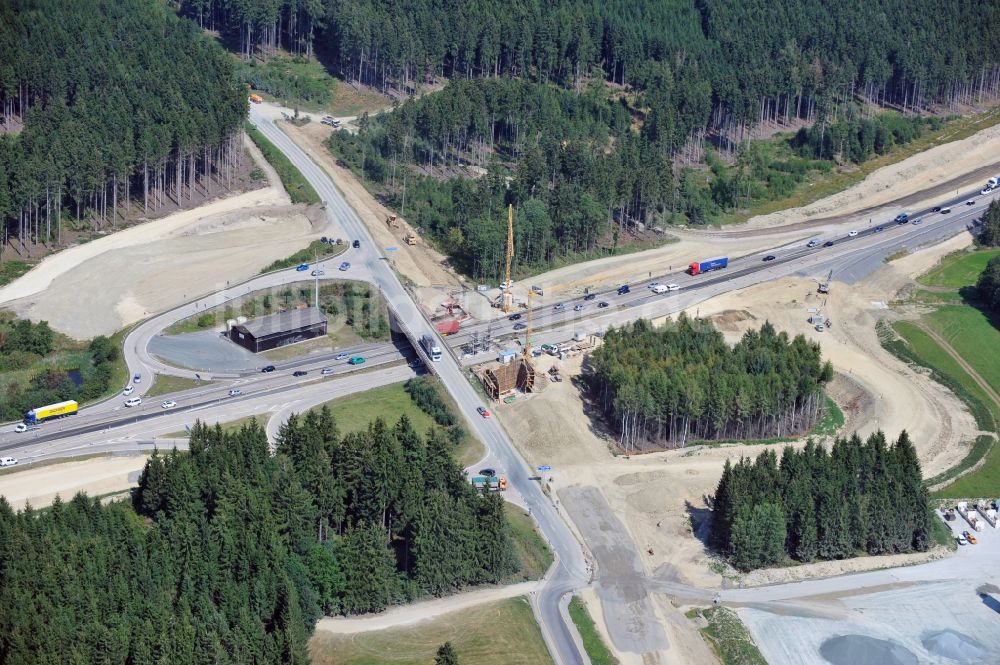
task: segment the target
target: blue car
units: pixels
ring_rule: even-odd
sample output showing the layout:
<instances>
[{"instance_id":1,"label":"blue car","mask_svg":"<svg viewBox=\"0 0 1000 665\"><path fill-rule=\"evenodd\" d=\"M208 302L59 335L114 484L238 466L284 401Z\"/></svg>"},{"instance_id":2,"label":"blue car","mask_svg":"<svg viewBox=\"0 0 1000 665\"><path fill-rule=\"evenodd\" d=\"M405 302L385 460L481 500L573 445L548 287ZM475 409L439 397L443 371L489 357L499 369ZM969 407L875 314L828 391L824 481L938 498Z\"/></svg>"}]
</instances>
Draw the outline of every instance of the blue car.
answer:
<instances>
[{"instance_id":1,"label":"blue car","mask_svg":"<svg viewBox=\"0 0 1000 665\"><path fill-rule=\"evenodd\" d=\"M303 272L309 270L309 265L307 264L302 264L298 266L297 265L296 271L301 272Z\"/></svg>"},{"instance_id":2,"label":"blue car","mask_svg":"<svg viewBox=\"0 0 1000 665\"><path fill-rule=\"evenodd\" d=\"M350 263L345 261L340 264L339 269L341 271L347 271L350 267Z\"/></svg>"}]
</instances>

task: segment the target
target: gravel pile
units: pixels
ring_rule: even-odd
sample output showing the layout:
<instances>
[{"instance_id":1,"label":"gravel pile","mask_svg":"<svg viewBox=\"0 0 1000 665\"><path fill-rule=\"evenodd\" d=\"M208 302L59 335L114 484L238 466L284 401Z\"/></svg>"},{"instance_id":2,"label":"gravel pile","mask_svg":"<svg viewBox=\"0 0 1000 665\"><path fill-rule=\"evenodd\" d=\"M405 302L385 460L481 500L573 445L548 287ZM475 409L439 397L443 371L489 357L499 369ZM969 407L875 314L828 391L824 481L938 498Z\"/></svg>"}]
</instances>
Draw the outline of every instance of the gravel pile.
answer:
<instances>
[{"instance_id":1,"label":"gravel pile","mask_svg":"<svg viewBox=\"0 0 1000 665\"><path fill-rule=\"evenodd\" d=\"M950 630L945 630L925 635L921 640L924 647L931 653L962 663L974 663L981 662L986 653L985 649L974 639L964 634Z\"/></svg>"},{"instance_id":2,"label":"gravel pile","mask_svg":"<svg viewBox=\"0 0 1000 665\"><path fill-rule=\"evenodd\" d=\"M918 660L916 655L896 642L878 639L862 635L852 635L836 636L824 641L820 648L820 653L823 658L834 665L918 665Z\"/></svg>"}]
</instances>

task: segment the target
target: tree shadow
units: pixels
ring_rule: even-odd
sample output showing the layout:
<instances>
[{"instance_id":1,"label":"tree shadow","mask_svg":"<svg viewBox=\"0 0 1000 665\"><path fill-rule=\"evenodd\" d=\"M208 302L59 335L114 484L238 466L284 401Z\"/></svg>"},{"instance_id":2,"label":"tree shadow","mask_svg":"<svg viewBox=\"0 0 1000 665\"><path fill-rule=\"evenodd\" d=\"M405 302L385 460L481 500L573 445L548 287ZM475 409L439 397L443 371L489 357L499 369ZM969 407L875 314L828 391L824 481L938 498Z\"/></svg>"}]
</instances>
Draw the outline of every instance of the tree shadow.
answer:
<instances>
[{"instance_id":1,"label":"tree shadow","mask_svg":"<svg viewBox=\"0 0 1000 665\"><path fill-rule=\"evenodd\" d=\"M689 501L685 500L685 511L688 515L693 534L702 544L707 550L711 551L709 544L709 540L711 531L712 511L709 506L709 497L704 497L705 505L700 508Z\"/></svg>"},{"instance_id":2,"label":"tree shadow","mask_svg":"<svg viewBox=\"0 0 1000 665\"><path fill-rule=\"evenodd\" d=\"M977 288L974 286L963 286L958 291L963 303L979 311L991 324L996 330L1000 331L1000 312L992 311L980 298Z\"/></svg>"},{"instance_id":3,"label":"tree shadow","mask_svg":"<svg viewBox=\"0 0 1000 665\"><path fill-rule=\"evenodd\" d=\"M985 593L981 593L980 597L984 605L996 612L1000 615L1000 602L992 596Z\"/></svg>"}]
</instances>

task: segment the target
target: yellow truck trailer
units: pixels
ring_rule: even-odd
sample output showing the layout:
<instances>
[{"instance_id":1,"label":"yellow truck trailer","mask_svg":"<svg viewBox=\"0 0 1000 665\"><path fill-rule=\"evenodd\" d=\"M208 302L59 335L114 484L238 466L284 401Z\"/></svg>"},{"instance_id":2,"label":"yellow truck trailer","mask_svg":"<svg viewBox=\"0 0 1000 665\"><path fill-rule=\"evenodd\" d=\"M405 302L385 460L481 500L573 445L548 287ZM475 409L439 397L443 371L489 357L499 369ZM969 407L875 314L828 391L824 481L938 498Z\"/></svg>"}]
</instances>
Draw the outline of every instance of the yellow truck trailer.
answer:
<instances>
[{"instance_id":1,"label":"yellow truck trailer","mask_svg":"<svg viewBox=\"0 0 1000 665\"><path fill-rule=\"evenodd\" d=\"M70 400L49 405L28 411L24 417L24 422L29 425L33 424L37 424L49 419L77 414L79 407L78 402Z\"/></svg>"}]
</instances>

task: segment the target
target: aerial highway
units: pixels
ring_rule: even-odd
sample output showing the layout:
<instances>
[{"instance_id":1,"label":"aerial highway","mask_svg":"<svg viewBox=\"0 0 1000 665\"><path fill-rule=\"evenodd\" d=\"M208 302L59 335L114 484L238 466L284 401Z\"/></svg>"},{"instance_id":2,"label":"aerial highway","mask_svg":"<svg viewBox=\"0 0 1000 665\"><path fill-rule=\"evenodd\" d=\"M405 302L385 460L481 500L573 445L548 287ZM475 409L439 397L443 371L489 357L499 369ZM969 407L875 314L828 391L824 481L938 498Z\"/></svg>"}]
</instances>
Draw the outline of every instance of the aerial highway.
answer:
<instances>
[{"instance_id":1,"label":"aerial highway","mask_svg":"<svg viewBox=\"0 0 1000 665\"><path fill-rule=\"evenodd\" d=\"M38 457L88 452L118 442L123 446L182 429L196 418L225 422L251 414L275 413L267 423L271 437L283 417L345 394L413 376L416 352L404 344L372 344L347 351L363 353L370 361L361 370L334 361L333 354L308 357L283 364L278 372L261 374L257 367L239 371L211 371L173 367L149 353L149 342L171 324L254 291L311 279L292 268L262 275L242 283L222 285L192 301L142 322L125 339L124 352L130 375L143 374L133 394L145 396L155 375L167 374L211 382L196 388L145 400L140 407L124 408L121 395L86 408L75 418L49 423L25 434L0 431L0 448ZM554 301L532 308L532 345L569 340L576 332L593 333L640 318L656 318L686 309L712 296L788 275L801 275L823 281L832 270L834 280L855 281L882 263L884 257L897 251L939 241L971 227L992 197L975 194L972 206L963 204L974 195L957 196L949 213L919 209L905 225L888 220L858 227L855 233L829 231L812 236L804 229L802 238L768 250L730 258L728 268L695 277L679 270L631 284L626 294L615 288L565 298L557 310ZM586 663L561 606L566 593L587 583L590 576L580 546L497 421L473 415L483 401L470 384L462 366L488 358L493 351L465 357L462 351L474 335L489 331L496 344L512 344L525 333L513 327L518 322L500 318L471 325L443 340L454 352L431 366L525 502L557 555L557 565L532 601L547 642L557 663ZM411 338L436 334L358 218L323 171L257 108L251 108L251 120L301 171L324 200L331 223L349 237L361 240L361 246L312 266L326 270L325 280L341 276L333 267L346 257L352 262L351 278L366 281L378 287ZM657 295L649 287L654 281L680 288ZM309 371L306 377L293 377L292 368ZM169 399L177 405L164 409L160 401ZM332 376L319 375L328 366Z\"/></svg>"}]
</instances>

